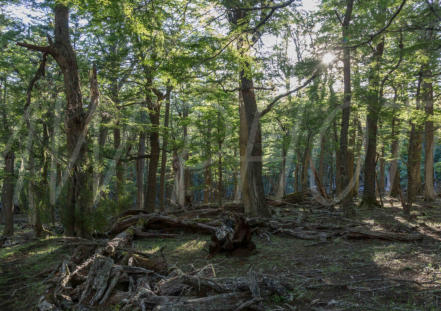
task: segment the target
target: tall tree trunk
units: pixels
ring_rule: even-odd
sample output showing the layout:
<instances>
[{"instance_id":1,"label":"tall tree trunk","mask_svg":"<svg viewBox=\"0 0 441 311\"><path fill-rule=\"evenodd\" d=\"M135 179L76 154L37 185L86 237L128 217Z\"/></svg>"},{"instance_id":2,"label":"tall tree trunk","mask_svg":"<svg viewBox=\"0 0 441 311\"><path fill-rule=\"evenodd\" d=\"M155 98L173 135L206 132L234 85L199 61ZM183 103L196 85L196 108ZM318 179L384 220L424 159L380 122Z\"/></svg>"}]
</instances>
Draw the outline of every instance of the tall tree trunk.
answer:
<instances>
[{"instance_id":1,"label":"tall tree trunk","mask_svg":"<svg viewBox=\"0 0 441 311\"><path fill-rule=\"evenodd\" d=\"M223 137L221 129L222 125L221 118L221 114L220 110L218 110L217 115L217 125L218 147L218 183L217 192L218 196L217 196L219 208L223 206L223 197L224 193L223 188L223 173L222 152L222 147L224 138Z\"/></svg>"},{"instance_id":2,"label":"tall tree trunk","mask_svg":"<svg viewBox=\"0 0 441 311\"><path fill-rule=\"evenodd\" d=\"M13 219L14 205L13 203L15 178L14 177L14 167L15 153L9 149L4 155L4 160L5 164L4 173L5 177L4 177L2 193L2 207L5 225L4 228L3 235L8 236L12 236L14 233L14 223Z\"/></svg>"},{"instance_id":3,"label":"tall tree trunk","mask_svg":"<svg viewBox=\"0 0 441 311\"><path fill-rule=\"evenodd\" d=\"M341 172L340 167L341 167L340 163L341 161L340 150L339 146L336 146L335 149L335 192L337 195L341 193L342 189L341 178ZM339 141L338 139L337 128L337 124L334 120L333 124L333 128L334 136L335 141Z\"/></svg>"},{"instance_id":4,"label":"tall tree trunk","mask_svg":"<svg viewBox=\"0 0 441 311\"><path fill-rule=\"evenodd\" d=\"M212 189L212 184L211 186L212 180L211 167L212 163L211 152L211 131L210 124L208 124L206 141L205 148L206 157L206 161L204 171L204 197L203 202L207 204L210 200L210 196Z\"/></svg>"},{"instance_id":5,"label":"tall tree trunk","mask_svg":"<svg viewBox=\"0 0 441 311\"><path fill-rule=\"evenodd\" d=\"M286 182L286 166L287 148L286 144L282 144L282 155L279 179L276 196L274 197L278 200L280 200L285 196Z\"/></svg>"},{"instance_id":6,"label":"tall tree trunk","mask_svg":"<svg viewBox=\"0 0 441 311\"><path fill-rule=\"evenodd\" d=\"M36 186L34 182L35 174L35 164L33 150L33 143L31 142L29 147L28 162L29 177L28 184L28 207L31 214L32 224L34 231L35 235L38 237L42 235L42 226L40 214L39 205L37 201L36 192Z\"/></svg>"},{"instance_id":7,"label":"tall tree trunk","mask_svg":"<svg viewBox=\"0 0 441 311\"><path fill-rule=\"evenodd\" d=\"M176 150L174 150L173 155L173 168L175 176L174 179L174 184L173 188L171 201L175 203L176 205L180 207L184 207L185 205L185 192L184 169L182 161Z\"/></svg>"},{"instance_id":8,"label":"tall tree trunk","mask_svg":"<svg viewBox=\"0 0 441 311\"><path fill-rule=\"evenodd\" d=\"M51 154L50 162L49 185L49 201L50 209L51 221L54 226L55 222L55 212L57 197L57 186L62 178L56 179L61 170L60 165L57 161L56 156L58 153L58 145L57 143L59 135L59 127L61 120L61 115L60 111L61 105L61 101L57 99L57 93L54 91L55 111L52 113L51 111L52 119L54 120L50 128L49 137L51 141L50 143L52 151L55 152L56 155Z\"/></svg>"},{"instance_id":9,"label":"tall tree trunk","mask_svg":"<svg viewBox=\"0 0 441 311\"><path fill-rule=\"evenodd\" d=\"M218 183L217 192L218 196L217 196L219 208L223 206L223 193L224 195L223 186L223 171L222 154L221 150L222 146L222 140L219 140L218 143L219 150L218 159Z\"/></svg>"},{"instance_id":10,"label":"tall tree trunk","mask_svg":"<svg viewBox=\"0 0 441 311\"><path fill-rule=\"evenodd\" d=\"M67 145L67 151L69 158L68 168L69 172L67 197L65 206L64 219L65 231L66 235L71 236L76 234L76 227L82 227L82 222L85 217L82 213L82 208L80 207L77 214L77 206L85 194L80 191L84 188L82 177L84 168L83 165L85 159L87 146L84 144L87 132L87 120L93 111L93 106L87 115L83 109L82 97L76 55L71 43L69 36L69 10L65 5L57 3L54 8L55 18L54 32L55 42L50 42L50 46L39 46L23 43L18 44L32 50L43 52L44 56L48 54L52 55L61 69L64 79L64 89L66 96L67 104L65 118Z\"/></svg>"},{"instance_id":11,"label":"tall tree trunk","mask_svg":"<svg viewBox=\"0 0 441 311\"><path fill-rule=\"evenodd\" d=\"M144 205L143 206L144 200L144 178L145 160L144 158L146 150L145 145L146 136L144 131L143 131L139 134L138 151L138 158L136 161L136 171L137 193L137 199L136 203L137 209L143 209Z\"/></svg>"},{"instance_id":12,"label":"tall tree trunk","mask_svg":"<svg viewBox=\"0 0 441 311\"><path fill-rule=\"evenodd\" d=\"M244 206L245 214L252 216L262 216L267 217L271 215L265 203L263 182L262 179L262 154L261 129L259 117L252 79L245 73L245 68L240 71L240 79L243 102L243 111L245 118L241 118L241 122L246 122L247 143L246 148L245 158L243 162L245 176L242 177L242 188L243 198L247 197L247 200L244 200ZM246 64L248 71L250 65ZM247 187L243 187L246 182ZM245 196L245 191L249 192Z\"/></svg>"},{"instance_id":13,"label":"tall tree trunk","mask_svg":"<svg viewBox=\"0 0 441 311\"><path fill-rule=\"evenodd\" d=\"M394 197L398 197L401 192L400 179L400 173L398 160L399 158L399 149L398 124L398 120L394 115L392 122L392 135L391 133L392 139L391 150L392 158L389 171L390 179L390 196Z\"/></svg>"},{"instance_id":14,"label":"tall tree trunk","mask_svg":"<svg viewBox=\"0 0 441 311\"><path fill-rule=\"evenodd\" d=\"M360 150L356 147L359 145L357 141L357 125L359 121L356 114L352 116L352 128L350 131L350 136L349 147L347 151L347 159L348 161L347 166L347 171L349 183L348 185L353 185L352 190L349 194L352 198L356 197L358 193L358 188L356 188L356 182L352 179L356 178L354 170L355 170L355 156L356 150ZM350 210L348 210L348 214L350 214L353 212Z\"/></svg>"},{"instance_id":15,"label":"tall tree trunk","mask_svg":"<svg viewBox=\"0 0 441 311\"><path fill-rule=\"evenodd\" d=\"M233 201L238 202L236 201L240 201L241 197L241 192L240 173L240 164L239 166L239 170L233 172L234 178L234 194ZM237 156L237 149L235 146L234 151L234 158L238 157Z\"/></svg>"},{"instance_id":16,"label":"tall tree trunk","mask_svg":"<svg viewBox=\"0 0 441 311\"><path fill-rule=\"evenodd\" d=\"M369 75L369 88L368 103L367 126L367 149L365 158L364 177L364 188L362 205L369 207L373 207L378 205L376 197L376 166L377 144L377 135L379 114L381 109L381 99L379 87L380 82L379 79L379 68L384 49L384 38L376 47L372 59L372 64L374 64Z\"/></svg>"},{"instance_id":17,"label":"tall tree trunk","mask_svg":"<svg viewBox=\"0 0 441 311\"><path fill-rule=\"evenodd\" d=\"M167 85L166 101L165 105L164 126L164 132L162 144L161 162L160 185L159 196L160 208L161 212L165 210L165 178L166 172L167 152L168 142L169 128L168 130L169 122L170 109L171 93L171 87Z\"/></svg>"},{"instance_id":18,"label":"tall tree trunk","mask_svg":"<svg viewBox=\"0 0 441 311\"><path fill-rule=\"evenodd\" d=\"M296 149L296 159L294 173L294 192L298 192L302 190L301 187L301 177L300 179L301 173L301 162L300 164L301 158L302 160L301 154L299 149Z\"/></svg>"},{"instance_id":19,"label":"tall tree trunk","mask_svg":"<svg viewBox=\"0 0 441 311\"><path fill-rule=\"evenodd\" d=\"M181 170L183 170L183 178L181 186L182 191L184 195L184 206L188 207L191 203L192 199L191 186L191 173L190 169L187 164L189 158L188 143L188 127L186 122L183 127L183 135L185 147L183 156L181 162L180 160L181 166ZM186 119L188 118L189 108L185 105L183 112L183 118Z\"/></svg>"},{"instance_id":20,"label":"tall tree trunk","mask_svg":"<svg viewBox=\"0 0 441 311\"><path fill-rule=\"evenodd\" d=\"M110 95L111 93L111 99L116 107L117 111L116 119L117 118L115 126L113 129L113 146L115 150L122 152L120 149L122 146L121 132L120 117L120 109L119 105L120 103L119 94L119 90L120 86L116 79L112 81L111 86ZM116 186L116 190L115 192L116 200L119 206L124 193L124 186L125 182L124 177L124 166L120 156L117 156L115 160Z\"/></svg>"},{"instance_id":21,"label":"tall tree trunk","mask_svg":"<svg viewBox=\"0 0 441 311\"><path fill-rule=\"evenodd\" d=\"M425 123L425 163L424 168L425 170L424 197L426 201L433 201L436 197L436 193L434 187L434 126L432 118L434 113L433 87L431 79L432 75L432 70L429 68L425 70L422 85L422 91L421 89L423 103L425 103L425 109L427 121Z\"/></svg>"},{"instance_id":22,"label":"tall tree trunk","mask_svg":"<svg viewBox=\"0 0 441 311\"><path fill-rule=\"evenodd\" d=\"M302 170L301 185L302 191L306 191L309 187L309 172L311 153L311 147L309 141L309 137L306 145L302 160Z\"/></svg>"},{"instance_id":23,"label":"tall tree trunk","mask_svg":"<svg viewBox=\"0 0 441 311\"><path fill-rule=\"evenodd\" d=\"M350 47L345 45L343 52L343 62L344 84L344 99L340 132L339 156L340 156L339 164L340 178L341 179L340 186L341 190L345 191L345 188L348 187L352 174L349 170L348 164L350 159L348 155L348 138L350 117L351 101L351 66ZM346 12L342 24L342 34L343 42L347 42L350 34L349 27L351 19L354 0L347 0ZM353 212L351 203L352 195L352 191L347 191L342 200L342 205L346 215L351 215Z\"/></svg>"},{"instance_id":24,"label":"tall tree trunk","mask_svg":"<svg viewBox=\"0 0 441 311\"><path fill-rule=\"evenodd\" d=\"M381 153L379 161L379 173L378 179L379 186L378 184L379 191L379 195L380 195L384 194L385 186L385 151L384 146L382 146L381 151Z\"/></svg>"},{"instance_id":25,"label":"tall tree trunk","mask_svg":"<svg viewBox=\"0 0 441 311\"><path fill-rule=\"evenodd\" d=\"M407 190L408 208L405 213L410 213L410 209L413 203L416 199L420 185L418 176L420 176L420 167L422 148L423 131L421 125L416 124L412 122L409 140L408 157L408 188Z\"/></svg>"},{"instance_id":26,"label":"tall tree trunk","mask_svg":"<svg viewBox=\"0 0 441 311\"><path fill-rule=\"evenodd\" d=\"M324 135L322 135L320 141L320 150L319 159L318 172L318 176L323 186L325 186L325 172L326 164L325 166L326 148L326 139Z\"/></svg>"},{"instance_id":27,"label":"tall tree trunk","mask_svg":"<svg viewBox=\"0 0 441 311\"><path fill-rule=\"evenodd\" d=\"M91 199L88 208L92 210L93 205L98 196L100 195L99 190L102 183L103 175L102 171L103 159L103 154L101 149L103 148L107 139L108 130L105 124L109 121L110 117L105 111L101 117L101 122L98 135L98 143L94 148L95 157L93 159L90 164L89 170L92 171L91 178L93 178L92 185L92 190ZM99 94L96 65L94 63L89 77L90 87L90 101L92 106L97 107L99 102ZM94 160L96 164L92 164Z\"/></svg>"},{"instance_id":28,"label":"tall tree trunk","mask_svg":"<svg viewBox=\"0 0 441 311\"><path fill-rule=\"evenodd\" d=\"M149 107L149 113L151 125L150 138L150 156L148 173L147 186L148 184L147 192L145 200L145 209L150 212L153 212L155 209L156 195L157 185L157 171L159 162L160 152L159 136L160 116L160 98L154 103L151 98L147 100Z\"/></svg>"},{"instance_id":29,"label":"tall tree trunk","mask_svg":"<svg viewBox=\"0 0 441 311\"><path fill-rule=\"evenodd\" d=\"M418 120L411 120L411 129L409 137L407 170L408 172L408 181L407 198L408 202L404 208L405 214L410 214L410 210L412 206L416 199L420 186L420 170L422 147L423 134L423 130L422 125L418 123ZM421 85L423 81L423 75L420 71L416 95L417 109L421 109Z\"/></svg>"},{"instance_id":30,"label":"tall tree trunk","mask_svg":"<svg viewBox=\"0 0 441 311\"><path fill-rule=\"evenodd\" d=\"M67 7L58 3L55 7L55 47L57 52L55 58L63 73L64 79L64 90L66 94L67 101L66 118L65 122L66 126L67 148L70 161L71 172L68 179L68 190L66 206L65 219L66 235L71 236L76 234L76 224L82 221L81 218L85 216L80 213L76 213L76 209L83 185L81 183L82 166L86 152L86 147L84 143L86 123L86 116L83 107L78 68L75 52L71 45L69 37L69 12Z\"/></svg>"}]
</instances>

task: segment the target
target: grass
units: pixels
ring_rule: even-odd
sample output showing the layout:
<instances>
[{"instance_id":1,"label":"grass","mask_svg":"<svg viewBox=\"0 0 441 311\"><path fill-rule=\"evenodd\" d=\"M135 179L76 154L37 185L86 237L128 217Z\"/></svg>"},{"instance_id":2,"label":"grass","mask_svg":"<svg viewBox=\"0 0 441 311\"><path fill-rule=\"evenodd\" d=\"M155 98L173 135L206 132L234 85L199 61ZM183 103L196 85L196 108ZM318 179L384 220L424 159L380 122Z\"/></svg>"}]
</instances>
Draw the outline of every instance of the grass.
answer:
<instances>
[{"instance_id":1,"label":"grass","mask_svg":"<svg viewBox=\"0 0 441 311\"><path fill-rule=\"evenodd\" d=\"M0 249L0 310L31 310L37 302L40 296L44 293L46 286L43 281L47 274L42 272L52 269L61 261L64 256L68 254L67 249L63 247L54 239L38 239L17 245Z\"/></svg>"}]
</instances>

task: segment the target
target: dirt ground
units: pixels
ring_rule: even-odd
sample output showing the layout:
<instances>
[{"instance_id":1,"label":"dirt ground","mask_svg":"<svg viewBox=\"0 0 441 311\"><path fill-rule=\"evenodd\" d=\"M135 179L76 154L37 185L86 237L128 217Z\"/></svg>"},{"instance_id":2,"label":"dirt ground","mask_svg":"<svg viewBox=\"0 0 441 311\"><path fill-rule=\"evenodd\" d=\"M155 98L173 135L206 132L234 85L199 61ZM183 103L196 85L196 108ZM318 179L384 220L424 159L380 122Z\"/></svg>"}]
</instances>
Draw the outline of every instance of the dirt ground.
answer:
<instances>
[{"instance_id":1,"label":"dirt ground","mask_svg":"<svg viewBox=\"0 0 441 311\"><path fill-rule=\"evenodd\" d=\"M357 215L352 219L346 219L337 212L330 212L326 209L314 209L307 205L284 206L276 209L274 219L296 218L300 223L328 224L345 226L350 223L368 224L372 230L406 233L418 233L424 235L423 240L412 242L395 242L376 239L349 239L338 237L321 241L309 241L262 231L256 233L253 239L257 246L256 252L249 257L235 257L219 255L209 259L207 248L208 236L182 233L176 238L136 240L133 245L142 252L163 252L170 266L186 271L207 266L218 276L244 276L250 268L259 273L273 275L290 282L294 288L288 297L271 296L265 303L266 310L441 310L441 201L426 204L422 202L415 206L410 220L404 217L398 201L385 197L385 207L372 210L357 210ZM44 279L73 249L71 241L59 237L52 237L44 239L32 239L24 229L17 234L23 239L18 245L0 248L0 310L32 310L45 289Z\"/></svg>"}]
</instances>

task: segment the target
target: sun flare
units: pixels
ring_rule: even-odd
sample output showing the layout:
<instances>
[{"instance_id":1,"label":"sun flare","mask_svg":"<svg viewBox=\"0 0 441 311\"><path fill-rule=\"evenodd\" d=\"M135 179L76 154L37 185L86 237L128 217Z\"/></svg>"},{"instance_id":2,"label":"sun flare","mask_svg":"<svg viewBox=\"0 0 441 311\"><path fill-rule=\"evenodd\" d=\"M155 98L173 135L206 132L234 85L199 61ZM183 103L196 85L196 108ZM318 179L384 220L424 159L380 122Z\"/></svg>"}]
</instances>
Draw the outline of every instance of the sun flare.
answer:
<instances>
[{"instance_id":1,"label":"sun flare","mask_svg":"<svg viewBox=\"0 0 441 311\"><path fill-rule=\"evenodd\" d=\"M328 52L324 54L322 58L322 62L327 65L331 64L330 63L334 61L335 57L335 55L329 52Z\"/></svg>"}]
</instances>

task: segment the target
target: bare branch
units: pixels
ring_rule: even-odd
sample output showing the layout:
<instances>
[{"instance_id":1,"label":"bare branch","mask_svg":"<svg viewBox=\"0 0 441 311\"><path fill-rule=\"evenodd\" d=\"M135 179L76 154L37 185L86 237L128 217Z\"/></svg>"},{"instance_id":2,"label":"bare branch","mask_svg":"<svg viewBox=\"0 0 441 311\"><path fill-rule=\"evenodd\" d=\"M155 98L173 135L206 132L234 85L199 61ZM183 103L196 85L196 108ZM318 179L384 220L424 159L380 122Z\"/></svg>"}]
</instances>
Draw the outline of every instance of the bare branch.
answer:
<instances>
[{"instance_id":1,"label":"bare branch","mask_svg":"<svg viewBox=\"0 0 441 311\"><path fill-rule=\"evenodd\" d=\"M20 46L27 48L27 49L41 52L49 54L53 56L56 54L54 49L50 46L40 46L26 43L22 42L18 42L17 45Z\"/></svg>"},{"instance_id":2,"label":"bare branch","mask_svg":"<svg viewBox=\"0 0 441 311\"><path fill-rule=\"evenodd\" d=\"M318 68L309 79L308 79L301 85L296 88L285 93L281 94L274 98L272 102L265 107L259 115L260 119L261 118L268 113L279 100L296 92L302 89L308 85L320 74L320 70Z\"/></svg>"}]
</instances>

